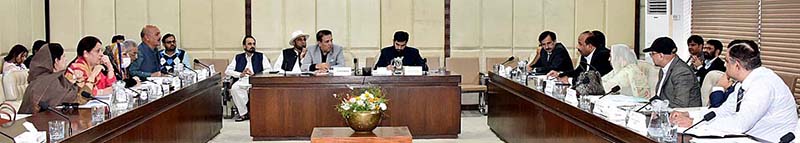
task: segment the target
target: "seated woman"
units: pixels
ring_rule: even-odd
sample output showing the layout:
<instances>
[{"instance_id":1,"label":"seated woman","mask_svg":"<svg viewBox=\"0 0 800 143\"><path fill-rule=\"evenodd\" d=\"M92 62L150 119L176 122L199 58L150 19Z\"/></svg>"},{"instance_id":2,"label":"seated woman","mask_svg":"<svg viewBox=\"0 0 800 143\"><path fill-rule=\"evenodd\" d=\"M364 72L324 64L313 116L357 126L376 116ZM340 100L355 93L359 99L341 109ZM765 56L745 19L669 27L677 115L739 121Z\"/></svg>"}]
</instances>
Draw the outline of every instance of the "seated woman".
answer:
<instances>
[{"instance_id":1,"label":"seated woman","mask_svg":"<svg viewBox=\"0 0 800 143\"><path fill-rule=\"evenodd\" d=\"M31 68L28 77L29 85L26 90L18 113L25 114L31 114L40 110L40 103L46 103L48 107L59 105L62 103L70 103L75 102L78 87L64 77L67 61L64 55L64 49L59 43L51 43L42 47L34 57L32 57Z\"/></svg>"},{"instance_id":2,"label":"seated woman","mask_svg":"<svg viewBox=\"0 0 800 143\"><path fill-rule=\"evenodd\" d=\"M613 69L610 73L602 77L603 86L606 91L608 91L615 86L620 86L620 93L624 95L636 96L640 97L649 98L653 95L649 94L649 89L644 72L639 68L637 59L633 51L625 45L621 44L611 45L611 62Z\"/></svg>"},{"instance_id":3,"label":"seated woman","mask_svg":"<svg viewBox=\"0 0 800 143\"><path fill-rule=\"evenodd\" d=\"M7 73L13 71L22 71L27 69L27 67L23 64L27 57L27 55L29 51L24 46L20 45L16 45L11 48L9 54L4 57L3 73Z\"/></svg>"},{"instance_id":4,"label":"seated woman","mask_svg":"<svg viewBox=\"0 0 800 143\"><path fill-rule=\"evenodd\" d=\"M87 92L95 96L109 94L113 92L111 86L116 80L109 57L102 54L103 50L101 46L102 44L98 38L91 36L87 36L80 40L77 47L77 57L69 66L65 75L66 78L76 83L80 89L76 96L80 96L80 93ZM87 102L87 99L82 98L78 98L77 102L83 104Z\"/></svg>"}]
</instances>

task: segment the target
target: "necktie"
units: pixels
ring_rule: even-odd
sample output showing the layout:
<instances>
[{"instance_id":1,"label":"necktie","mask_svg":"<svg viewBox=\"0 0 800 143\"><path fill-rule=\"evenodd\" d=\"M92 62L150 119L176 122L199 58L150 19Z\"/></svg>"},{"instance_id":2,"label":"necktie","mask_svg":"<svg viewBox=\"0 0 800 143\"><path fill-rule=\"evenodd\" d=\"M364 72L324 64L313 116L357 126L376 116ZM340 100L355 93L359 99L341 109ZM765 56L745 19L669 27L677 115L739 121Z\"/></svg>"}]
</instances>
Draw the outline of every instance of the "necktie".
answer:
<instances>
[{"instance_id":1,"label":"necktie","mask_svg":"<svg viewBox=\"0 0 800 143\"><path fill-rule=\"evenodd\" d=\"M736 111L737 113L740 109L741 104L744 93L744 89L740 87L738 91L737 102Z\"/></svg>"}]
</instances>

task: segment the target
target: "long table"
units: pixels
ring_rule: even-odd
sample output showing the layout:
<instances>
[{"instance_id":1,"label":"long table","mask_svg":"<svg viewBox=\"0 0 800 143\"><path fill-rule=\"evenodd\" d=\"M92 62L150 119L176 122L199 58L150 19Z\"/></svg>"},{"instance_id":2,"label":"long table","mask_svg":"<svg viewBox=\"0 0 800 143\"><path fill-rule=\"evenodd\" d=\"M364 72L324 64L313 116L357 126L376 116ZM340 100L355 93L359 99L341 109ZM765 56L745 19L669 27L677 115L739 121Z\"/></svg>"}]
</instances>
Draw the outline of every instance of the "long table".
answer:
<instances>
[{"instance_id":1,"label":"long table","mask_svg":"<svg viewBox=\"0 0 800 143\"><path fill-rule=\"evenodd\" d=\"M388 100L388 109L385 113L380 126L407 126L414 138L456 138L460 132L460 107L461 99L459 85L460 75L445 73L436 75L414 76L297 76L275 75L261 75L249 78L252 85L250 92L250 133L254 140L308 140L315 127L346 127L345 119L333 108L339 103L332 95L336 93L349 93L349 86L359 86L372 85L381 87Z\"/></svg>"},{"instance_id":2,"label":"long table","mask_svg":"<svg viewBox=\"0 0 800 143\"><path fill-rule=\"evenodd\" d=\"M515 143L520 142L556 142L560 143L571 142L587 143L592 142L627 142L638 143L655 142L646 137L624 127L612 123L601 117L582 110L543 93L511 80L493 73L489 73L488 92L487 100L488 106L488 124L491 130L496 133L498 137L507 142Z\"/></svg>"},{"instance_id":3,"label":"long table","mask_svg":"<svg viewBox=\"0 0 800 143\"><path fill-rule=\"evenodd\" d=\"M171 93L160 98L141 103L131 110L96 124L92 124L92 114L90 109L81 109L64 112L70 119L72 135L65 138L62 142L88 143L93 142L121 142L125 143L138 142L207 142L219 133L222 126L221 90L220 75L216 75ZM34 124L39 131L48 131L48 120L65 120L49 110L20 120L25 120ZM22 124L18 121L13 124Z\"/></svg>"}]
</instances>

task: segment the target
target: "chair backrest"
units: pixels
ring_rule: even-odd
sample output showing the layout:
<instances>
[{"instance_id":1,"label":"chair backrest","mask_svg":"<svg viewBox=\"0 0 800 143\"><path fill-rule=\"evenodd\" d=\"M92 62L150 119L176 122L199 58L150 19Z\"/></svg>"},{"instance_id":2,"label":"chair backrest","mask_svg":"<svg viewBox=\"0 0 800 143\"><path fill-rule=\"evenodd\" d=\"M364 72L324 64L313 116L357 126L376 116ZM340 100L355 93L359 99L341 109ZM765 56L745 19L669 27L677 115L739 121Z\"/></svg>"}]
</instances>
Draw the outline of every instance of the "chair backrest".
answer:
<instances>
[{"instance_id":1,"label":"chair backrest","mask_svg":"<svg viewBox=\"0 0 800 143\"><path fill-rule=\"evenodd\" d=\"M441 67L440 62L440 57L425 57L427 60L427 64L426 62L427 66L428 64L429 70L433 70L438 69Z\"/></svg>"},{"instance_id":2,"label":"chair backrest","mask_svg":"<svg viewBox=\"0 0 800 143\"><path fill-rule=\"evenodd\" d=\"M448 64L447 70L461 75L461 85L479 85L479 77L480 79L479 72L480 72L479 65L479 58L475 57L470 57L464 58L458 57L460 58L454 58L446 59Z\"/></svg>"},{"instance_id":3,"label":"chair backrest","mask_svg":"<svg viewBox=\"0 0 800 143\"><path fill-rule=\"evenodd\" d=\"M28 76L28 72L29 71L26 70L22 71L15 71L3 74L3 91L5 95L5 99L9 101L14 101L22 98L17 98L23 96L26 89L28 85L27 76Z\"/></svg>"},{"instance_id":4,"label":"chair backrest","mask_svg":"<svg viewBox=\"0 0 800 143\"><path fill-rule=\"evenodd\" d=\"M5 94L3 90L2 91L3 87L2 88L3 83L2 85L3 81L2 83L3 76L4 75L0 74L0 102L6 101Z\"/></svg>"},{"instance_id":5,"label":"chair backrest","mask_svg":"<svg viewBox=\"0 0 800 143\"><path fill-rule=\"evenodd\" d=\"M641 60L640 59L637 65L640 69L645 75L647 79L647 87L651 87L649 92L648 92L650 97L655 96L656 92L656 86L658 85L659 71L661 69L651 63Z\"/></svg>"},{"instance_id":6,"label":"chair backrest","mask_svg":"<svg viewBox=\"0 0 800 143\"><path fill-rule=\"evenodd\" d=\"M508 57L487 57L486 59L486 63L484 69L486 71L490 71L492 70L494 65L496 64L500 64L505 61L508 60ZM515 59L511 61L503 65L506 66L516 67L519 60L519 58L515 58Z\"/></svg>"},{"instance_id":7,"label":"chair backrest","mask_svg":"<svg viewBox=\"0 0 800 143\"><path fill-rule=\"evenodd\" d=\"M227 59L197 59L200 60L202 63L210 65L214 65L214 70L218 72L224 72L226 68L229 63L229 60ZM203 69L204 67L198 64L193 65L194 69Z\"/></svg>"},{"instance_id":8,"label":"chair backrest","mask_svg":"<svg viewBox=\"0 0 800 143\"><path fill-rule=\"evenodd\" d=\"M721 71L717 70L712 70L714 71L709 71L706 75L700 89L701 92L702 106L705 107L709 106L709 97L712 91L712 88L717 85L717 83L725 73Z\"/></svg>"},{"instance_id":9,"label":"chair backrest","mask_svg":"<svg viewBox=\"0 0 800 143\"><path fill-rule=\"evenodd\" d=\"M784 82L793 94L795 101L797 105L800 105L800 75L791 74L781 73L777 73L779 76ZM798 106L798 110L797 108L798 113L800 113L800 106ZM800 114L797 115L800 116Z\"/></svg>"}]
</instances>

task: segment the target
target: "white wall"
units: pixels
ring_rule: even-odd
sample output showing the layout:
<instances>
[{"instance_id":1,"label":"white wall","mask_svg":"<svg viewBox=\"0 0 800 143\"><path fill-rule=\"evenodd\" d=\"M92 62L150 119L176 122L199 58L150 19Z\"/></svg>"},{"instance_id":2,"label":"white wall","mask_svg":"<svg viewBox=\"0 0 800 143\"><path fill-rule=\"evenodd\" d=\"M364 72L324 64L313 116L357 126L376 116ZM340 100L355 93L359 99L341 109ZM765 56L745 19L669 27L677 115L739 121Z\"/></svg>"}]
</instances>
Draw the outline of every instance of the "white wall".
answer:
<instances>
[{"instance_id":1,"label":"white wall","mask_svg":"<svg viewBox=\"0 0 800 143\"><path fill-rule=\"evenodd\" d=\"M0 0L0 19L4 19L0 21L0 53L7 53L12 46L16 44L22 44L30 50L34 40L45 38L44 19L44 5L43 1L23 0Z\"/></svg>"},{"instance_id":2,"label":"white wall","mask_svg":"<svg viewBox=\"0 0 800 143\"><path fill-rule=\"evenodd\" d=\"M444 2L435 0L252 0L252 33L258 40L258 50L265 52L274 60L279 50L288 47L289 34L297 29L313 35L316 30L323 28L332 29L335 43L345 47L353 54L345 54L349 59L353 57L363 58L376 56L381 48L391 44L392 33L397 30L406 30L411 34L410 45L421 49L422 55L428 57L442 57L444 41ZM556 31L559 40L566 44L573 54L573 58L578 58L574 48L579 32L597 29L606 32L609 45L620 43L633 45L635 1L625 0L452 0L451 9L452 57L506 57L511 54L526 59L538 44L538 34L545 30ZM51 0L51 41L63 43L73 57L76 43L83 35L96 35L106 43L113 34L124 34L128 38L138 40L141 27L146 24L156 24L163 34L169 32L177 35L179 47L187 49L194 58L230 58L233 54L241 52L240 40L244 35L244 0L81 0ZM3 28L2 41L6 50L11 41L23 41L27 43L38 37L44 37L42 30L37 29L36 18L28 19L7 12L2 16L20 18L31 22L12 26L21 28ZM9 7L6 3L20 3L29 7L37 2L13 0L0 0L3 6ZM309 44L316 44L314 36L309 39ZM6 30L14 32L24 34L7 34ZM17 10L3 9L3 12ZM30 24L33 28L25 29ZM481 66L486 62L481 59ZM37 13L29 12L31 16Z\"/></svg>"}]
</instances>

